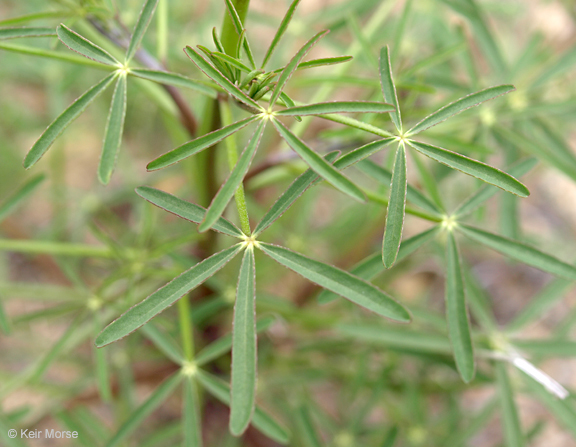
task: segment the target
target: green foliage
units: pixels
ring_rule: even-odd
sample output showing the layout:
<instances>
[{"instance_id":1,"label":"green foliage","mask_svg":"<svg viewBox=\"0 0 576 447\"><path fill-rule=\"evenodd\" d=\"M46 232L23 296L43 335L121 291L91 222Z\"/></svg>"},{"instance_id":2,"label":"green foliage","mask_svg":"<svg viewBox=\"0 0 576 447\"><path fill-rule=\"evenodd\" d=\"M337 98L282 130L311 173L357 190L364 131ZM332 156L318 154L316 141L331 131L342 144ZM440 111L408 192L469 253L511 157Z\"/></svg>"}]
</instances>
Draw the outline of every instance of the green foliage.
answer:
<instances>
[{"instance_id":1,"label":"green foliage","mask_svg":"<svg viewBox=\"0 0 576 447\"><path fill-rule=\"evenodd\" d=\"M27 428L46 417L80 433L82 446L161 445L269 445L247 430L251 425L271 442L287 445L381 446L465 445L498 414L504 446L527 446L543 426L524 427L519 417L519 394L535 397L573 437L576 411L570 391L536 366L546 357L576 357L573 310L542 340L529 335L529 329L566 296L576 280L576 267L560 259L575 249L566 224L560 237L531 227L523 203L536 209L544 194L532 175L550 171L576 182L576 157L565 136L576 113L570 82L576 60L574 47L553 58L539 47L538 38L521 50L494 31L482 4L472 0L407 1L399 12L391 2L341 2L308 17L296 11L301 0L293 0L267 45L255 32L277 20L252 10L248 0L223 0L202 11L182 2L143 0L139 11L129 2L54 0L60 9L36 11L37 5L13 7L23 14L0 21L0 40L24 39L31 44L0 43L3 76L13 85L24 82L47 85L48 114L56 116L25 155L24 168L44 167L45 173L0 184L1 252L16 252L46 269L59 285L16 280L10 270L0 273L0 332L15 338L38 323L55 322L66 328L22 353L35 360L21 372L13 365L0 370L2 398L25 388L46 394L51 401L32 411L23 405L0 414L0 435L8 446L22 443L5 435L11 426ZM508 295L484 279L481 267L491 261L507 273L510 267L483 247L502 253L520 271L526 264L554 277L507 321L502 320L496 298ZM8 171L37 120L29 110L20 124L21 105L2 100L8 123L0 126ZM492 387L498 395L472 414L465 410L468 392ZM99 165L85 169L81 154L93 140L103 141ZM79 370L68 383L52 382L52 374L63 362ZM31 236L29 219L51 205L53 217ZM82 180L92 171L102 186L69 187L69 172ZM40 302L39 310L11 312L20 299ZM317 386L332 390L328 402L320 402ZM145 380L153 384L144 399L138 387ZM456 26L448 15L450 9L464 18ZM91 80L93 69L106 71L104 79ZM229 407L229 420L222 421L220 404ZM508 45L518 54L517 60L507 61ZM85 90L69 107L68 94ZM63 131L83 113L74 131ZM99 397L82 401L91 388ZM169 417L154 416L170 405ZM489 200L501 200L496 214ZM507 12L491 6L490 15ZM114 417L101 418L102 407ZM38 164L53 144L56 149Z\"/></svg>"}]
</instances>

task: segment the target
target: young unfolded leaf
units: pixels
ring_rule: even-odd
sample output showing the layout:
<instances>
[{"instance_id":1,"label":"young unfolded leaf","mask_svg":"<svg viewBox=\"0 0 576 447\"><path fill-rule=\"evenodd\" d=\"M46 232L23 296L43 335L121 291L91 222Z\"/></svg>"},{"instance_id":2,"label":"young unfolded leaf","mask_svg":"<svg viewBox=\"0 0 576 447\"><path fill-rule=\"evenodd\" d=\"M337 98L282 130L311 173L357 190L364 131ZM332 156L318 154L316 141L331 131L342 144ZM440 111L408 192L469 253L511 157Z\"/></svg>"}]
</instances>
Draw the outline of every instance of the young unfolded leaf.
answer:
<instances>
[{"instance_id":1,"label":"young unfolded leaf","mask_svg":"<svg viewBox=\"0 0 576 447\"><path fill-rule=\"evenodd\" d=\"M147 166L147 170L151 171L163 168L180 161L199 152L212 146L238 131L257 119L257 116L251 116L244 119L190 141L164 154L152 161Z\"/></svg>"},{"instance_id":2,"label":"young unfolded leaf","mask_svg":"<svg viewBox=\"0 0 576 447\"><path fill-rule=\"evenodd\" d=\"M120 62L118 61L106 51L96 45L65 26L66 25L61 24L56 29L57 34L62 43L72 50L88 58L107 65L114 65L121 66Z\"/></svg>"},{"instance_id":3,"label":"young unfolded leaf","mask_svg":"<svg viewBox=\"0 0 576 447\"><path fill-rule=\"evenodd\" d=\"M41 183L45 180L46 176L44 174L40 174L35 176L28 181L2 204L0 206L0 222L7 216L27 198L32 194Z\"/></svg>"},{"instance_id":4,"label":"young unfolded leaf","mask_svg":"<svg viewBox=\"0 0 576 447\"><path fill-rule=\"evenodd\" d=\"M265 67L277 46L279 42L286 30L294 14L296 8L301 0L293 0L284 17L283 18L281 23L265 55L262 63L260 68L265 68Z\"/></svg>"},{"instance_id":5,"label":"young unfolded leaf","mask_svg":"<svg viewBox=\"0 0 576 447\"><path fill-rule=\"evenodd\" d=\"M245 32L242 22L233 2L230 0L225 0L225 2L229 16L230 16L232 23L238 35L241 36L243 32ZM255 63L251 49L248 40L244 38L244 39L241 38L239 42L243 46L247 56L253 69L256 69Z\"/></svg>"},{"instance_id":6,"label":"young unfolded leaf","mask_svg":"<svg viewBox=\"0 0 576 447\"><path fill-rule=\"evenodd\" d=\"M98 176L101 183L107 185L110 179L115 166L119 147L121 143L124 125L124 121L126 112L126 91L127 89L126 74L121 74L118 79L113 95L105 132L103 147L98 172Z\"/></svg>"},{"instance_id":7,"label":"young unfolded leaf","mask_svg":"<svg viewBox=\"0 0 576 447\"><path fill-rule=\"evenodd\" d=\"M385 267L390 268L394 265L399 249L402 236L406 198L407 181L406 172L406 157L404 145L402 143L398 145L394 165L392 179L390 187L390 193L383 239L382 254L382 259Z\"/></svg>"},{"instance_id":8,"label":"young unfolded leaf","mask_svg":"<svg viewBox=\"0 0 576 447\"><path fill-rule=\"evenodd\" d=\"M207 211L203 220L198 229L201 232L207 231L216 223L222 214L228 203L235 193L241 183L249 168L257 149L265 127L266 121L261 121L251 139L239 158L237 163L226 181L216 195Z\"/></svg>"},{"instance_id":9,"label":"young unfolded leaf","mask_svg":"<svg viewBox=\"0 0 576 447\"><path fill-rule=\"evenodd\" d=\"M24 166L27 170L34 165L46 152L57 138L73 120L77 118L96 97L104 91L116 76L116 73L112 73L97 84L92 87L80 97L49 125L27 154L24 161Z\"/></svg>"},{"instance_id":10,"label":"young unfolded leaf","mask_svg":"<svg viewBox=\"0 0 576 447\"><path fill-rule=\"evenodd\" d=\"M382 254L379 252L371 255L354 265L350 271L351 274L367 281L371 280L384 270L382 259ZM402 241L396 261L398 262L414 252L423 245L434 237L439 230L439 226L435 226L430 229ZM324 290L318 295L317 299L320 304L324 304L332 301L338 298L338 295L327 290Z\"/></svg>"},{"instance_id":11,"label":"young unfolded leaf","mask_svg":"<svg viewBox=\"0 0 576 447\"><path fill-rule=\"evenodd\" d=\"M385 103L361 101L335 101L333 102L318 103L308 105L291 107L275 112L276 115L287 116L295 116L299 115L303 116L328 114L337 113L385 113L393 111L394 107Z\"/></svg>"},{"instance_id":12,"label":"young unfolded leaf","mask_svg":"<svg viewBox=\"0 0 576 447\"><path fill-rule=\"evenodd\" d=\"M270 208L257 225L253 232L254 237L255 237L265 230L280 217L284 214L284 213L318 178L318 174L311 169L308 169L294 181ZM326 155L325 158L328 162L333 162L337 157L339 152L333 152Z\"/></svg>"},{"instance_id":13,"label":"young unfolded leaf","mask_svg":"<svg viewBox=\"0 0 576 447\"><path fill-rule=\"evenodd\" d=\"M445 293L447 324L456 365L462 379L467 383L471 381L474 375L475 369L473 346L471 337L469 321L466 303L464 286L458 250L454 236L451 231L447 237L446 258L447 262L446 271L446 289Z\"/></svg>"},{"instance_id":14,"label":"young unfolded leaf","mask_svg":"<svg viewBox=\"0 0 576 447\"><path fill-rule=\"evenodd\" d=\"M452 168L482 180L521 197L527 197L530 193L526 186L510 175L500 170L457 153L449 151L445 149L419 142L408 140L408 144L421 153L435 160Z\"/></svg>"},{"instance_id":15,"label":"young unfolded leaf","mask_svg":"<svg viewBox=\"0 0 576 447\"><path fill-rule=\"evenodd\" d=\"M132 59L136 52L148 27L155 10L159 1L160 0L145 0L145 1L135 26L126 54L126 64Z\"/></svg>"},{"instance_id":16,"label":"young unfolded leaf","mask_svg":"<svg viewBox=\"0 0 576 447\"><path fill-rule=\"evenodd\" d=\"M353 183L339 172L330 164L315 152L311 149L278 120L273 119L273 123L280 134L286 141L291 148L316 172L335 187L341 191L349 195L355 199L362 202L365 200L362 191Z\"/></svg>"},{"instance_id":17,"label":"young unfolded leaf","mask_svg":"<svg viewBox=\"0 0 576 447\"><path fill-rule=\"evenodd\" d=\"M497 362L495 365L496 375L502 413L503 429L506 442L506 446L513 447L523 447L525 444L513 392L507 370L507 365L503 362Z\"/></svg>"},{"instance_id":18,"label":"young unfolded leaf","mask_svg":"<svg viewBox=\"0 0 576 447\"><path fill-rule=\"evenodd\" d=\"M396 111L391 112L390 116L398 132L402 132L402 124L400 110L399 108L396 90L393 79L388 46L386 46L381 49L379 66L380 72L380 79L383 96L385 101L393 105Z\"/></svg>"},{"instance_id":19,"label":"young unfolded leaf","mask_svg":"<svg viewBox=\"0 0 576 447\"><path fill-rule=\"evenodd\" d=\"M176 373L164 381L150 396L147 400L132 413L106 445L106 447L115 447L122 443L127 437L137 429L150 414L170 396L183 379L181 374Z\"/></svg>"},{"instance_id":20,"label":"young unfolded leaf","mask_svg":"<svg viewBox=\"0 0 576 447\"><path fill-rule=\"evenodd\" d=\"M210 64L194 49L188 46L184 50L186 54L199 69L207 76L219 85L231 95L239 101L258 111L263 110L261 106L255 101L249 97L235 85L226 78L215 68Z\"/></svg>"},{"instance_id":21,"label":"young unfolded leaf","mask_svg":"<svg viewBox=\"0 0 576 447\"><path fill-rule=\"evenodd\" d=\"M438 124L453 116L482 103L515 90L514 85L503 85L492 87L469 95L459 99L456 101L445 106L428 116L418 123L407 132L407 135L414 135Z\"/></svg>"},{"instance_id":22,"label":"young unfolded leaf","mask_svg":"<svg viewBox=\"0 0 576 447\"><path fill-rule=\"evenodd\" d=\"M279 443L284 445L288 443L290 439L290 433L259 408L257 406L252 417L251 424L271 439ZM216 377L200 369L196 376L198 380L206 390L217 399L228 405L230 404L230 389L227 383Z\"/></svg>"},{"instance_id":23,"label":"young unfolded leaf","mask_svg":"<svg viewBox=\"0 0 576 447\"><path fill-rule=\"evenodd\" d=\"M247 73L250 73L252 70L247 66L237 59L224 53L218 52L211 52L211 55L219 59L227 64Z\"/></svg>"},{"instance_id":24,"label":"young unfolded leaf","mask_svg":"<svg viewBox=\"0 0 576 447\"><path fill-rule=\"evenodd\" d=\"M566 263L550 255L517 241L510 239L464 224L459 224L456 228L464 234L464 235L477 242L495 250L513 259L539 269L567 279L576 280L576 267Z\"/></svg>"},{"instance_id":25,"label":"young unfolded leaf","mask_svg":"<svg viewBox=\"0 0 576 447\"><path fill-rule=\"evenodd\" d=\"M13 39L13 38L28 37L57 36L55 29L51 28L29 27L16 27L14 28L0 28L0 40Z\"/></svg>"},{"instance_id":26,"label":"young unfolded leaf","mask_svg":"<svg viewBox=\"0 0 576 447\"><path fill-rule=\"evenodd\" d=\"M255 319L255 274L254 253L253 246L245 250L240 270L234 311L233 332L231 377L231 411L229 425L231 434L238 436L244 432L250 421L254 407L256 384L257 350Z\"/></svg>"},{"instance_id":27,"label":"young unfolded leaf","mask_svg":"<svg viewBox=\"0 0 576 447\"><path fill-rule=\"evenodd\" d=\"M271 96L269 103L271 108L274 106L286 84L301 61L319 39L329 32L327 30L318 33L307 42L296 54L286 66L279 77L275 88Z\"/></svg>"},{"instance_id":28,"label":"young unfolded leaf","mask_svg":"<svg viewBox=\"0 0 576 447\"><path fill-rule=\"evenodd\" d=\"M197 264L152 294L144 300L130 309L106 327L96 339L96 346L101 347L114 342L130 334L158 314L173 304L185 294L199 285L212 276L233 258L241 249L240 245L236 245L217 253Z\"/></svg>"},{"instance_id":29,"label":"young unfolded leaf","mask_svg":"<svg viewBox=\"0 0 576 447\"><path fill-rule=\"evenodd\" d=\"M128 73L129 75L133 75L137 77L155 82L161 84L163 84L186 88L197 91L213 98L215 98L218 90L212 83L212 87L206 83L200 81L194 80L180 74L162 71L136 68L131 68Z\"/></svg>"},{"instance_id":30,"label":"young unfolded leaf","mask_svg":"<svg viewBox=\"0 0 576 447\"><path fill-rule=\"evenodd\" d=\"M183 447L202 447L202 429L200 407L200 401L195 380L191 377L185 377L183 385L183 416L182 421L184 437Z\"/></svg>"},{"instance_id":31,"label":"young unfolded leaf","mask_svg":"<svg viewBox=\"0 0 576 447\"><path fill-rule=\"evenodd\" d=\"M464 216L470 213L476 209L498 192L498 189L489 185L484 185L484 186L458 206L456 210L453 213L454 216ZM528 158L512 167L508 170L509 174L514 177L520 177L524 175L534 168L539 161L535 158Z\"/></svg>"},{"instance_id":32,"label":"young unfolded leaf","mask_svg":"<svg viewBox=\"0 0 576 447\"><path fill-rule=\"evenodd\" d=\"M351 56L337 56L339 57L334 57L315 59L299 63L296 70L309 69L329 65L333 65L342 63L347 62L354 58Z\"/></svg>"},{"instance_id":33,"label":"young unfolded leaf","mask_svg":"<svg viewBox=\"0 0 576 447\"><path fill-rule=\"evenodd\" d=\"M144 186L136 188L136 193L149 202L163 209L184 219L198 224L203 221L206 211L203 207L183 200L163 191L149 187ZM235 225L222 217L220 217L211 228L214 230L235 237L242 238L243 234Z\"/></svg>"},{"instance_id":34,"label":"young unfolded leaf","mask_svg":"<svg viewBox=\"0 0 576 447\"><path fill-rule=\"evenodd\" d=\"M276 261L313 282L341 296L382 316L401 322L409 322L411 318L407 310L389 296L371 284L363 280L333 266L316 261L282 247L260 243L259 248Z\"/></svg>"}]
</instances>

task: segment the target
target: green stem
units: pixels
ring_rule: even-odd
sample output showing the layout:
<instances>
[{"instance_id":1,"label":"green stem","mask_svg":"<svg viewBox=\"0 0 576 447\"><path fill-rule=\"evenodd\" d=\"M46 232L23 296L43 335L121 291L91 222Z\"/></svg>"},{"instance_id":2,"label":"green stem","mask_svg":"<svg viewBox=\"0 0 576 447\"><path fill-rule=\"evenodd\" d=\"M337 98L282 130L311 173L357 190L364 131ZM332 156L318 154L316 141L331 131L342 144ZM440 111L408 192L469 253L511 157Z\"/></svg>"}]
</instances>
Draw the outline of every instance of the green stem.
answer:
<instances>
[{"instance_id":1,"label":"green stem","mask_svg":"<svg viewBox=\"0 0 576 447\"><path fill-rule=\"evenodd\" d=\"M185 359L190 362L194 360L194 350L193 327L191 316L189 297L185 296L178 301L178 308L180 332Z\"/></svg>"},{"instance_id":2,"label":"green stem","mask_svg":"<svg viewBox=\"0 0 576 447\"><path fill-rule=\"evenodd\" d=\"M241 183L235 193L235 200L240 220L242 232L247 235L251 234L249 219L245 197L244 187ZM234 168L238 160L238 153L236 141L236 134L235 134L228 137L225 141L227 152L229 168L231 170ZM233 123L232 111L229 102L223 99L220 103L220 111L223 127Z\"/></svg>"},{"instance_id":3,"label":"green stem","mask_svg":"<svg viewBox=\"0 0 576 447\"><path fill-rule=\"evenodd\" d=\"M237 46L239 36L235 29L231 19L227 11L226 11L222 27L221 42L227 54L233 56ZM250 0L232 0L232 1L242 23L244 25L249 6Z\"/></svg>"},{"instance_id":4,"label":"green stem","mask_svg":"<svg viewBox=\"0 0 576 447\"><path fill-rule=\"evenodd\" d=\"M88 257L95 257L111 258L115 255L110 248L102 246L97 246L85 244L65 243L48 241L28 240L20 240L0 239L0 251L9 251L26 253L58 255Z\"/></svg>"}]
</instances>

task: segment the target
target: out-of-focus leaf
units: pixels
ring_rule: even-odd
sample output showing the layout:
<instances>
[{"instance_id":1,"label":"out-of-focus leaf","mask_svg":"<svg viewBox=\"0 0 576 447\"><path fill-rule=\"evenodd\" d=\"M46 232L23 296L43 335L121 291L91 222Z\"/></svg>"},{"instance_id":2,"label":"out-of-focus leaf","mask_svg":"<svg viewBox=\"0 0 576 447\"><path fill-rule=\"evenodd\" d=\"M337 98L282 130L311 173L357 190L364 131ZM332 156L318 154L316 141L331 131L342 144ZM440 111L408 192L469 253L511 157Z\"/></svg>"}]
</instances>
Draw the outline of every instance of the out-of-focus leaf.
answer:
<instances>
[{"instance_id":1,"label":"out-of-focus leaf","mask_svg":"<svg viewBox=\"0 0 576 447\"><path fill-rule=\"evenodd\" d=\"M0 205L0 222L4 219L17 207L33 193L36 189L46 178L44 174L40 174L33 177L28 181L13 194Z\"/></svg>"},{"instance_id":2,"label":"out-of-focus leaf","mask_svg":"<svg viewBox=\"0 0 576 447\"><path fill-rule=\"evenodd\" d=\"M0 40L4 40L16 38L27 37L42 37L47 36L51 37L57 35L55 29L51 28L31 27L17 27L15 28L0 28Z\"/></svg>"},{"instance_id":3,"label":"out-of-focus leaf","mask_svg":"<svg viewBox=\"0 0 576 447\"><path fill-rule=\"evenodd\" d=\"M502 415L504 434L507 446L514 447L521 447L525 445L524 437L522 431L513 392L507 370L507 365L502 362L495 363L496 376L498 385Z\"/></svg>"}]
</instances>

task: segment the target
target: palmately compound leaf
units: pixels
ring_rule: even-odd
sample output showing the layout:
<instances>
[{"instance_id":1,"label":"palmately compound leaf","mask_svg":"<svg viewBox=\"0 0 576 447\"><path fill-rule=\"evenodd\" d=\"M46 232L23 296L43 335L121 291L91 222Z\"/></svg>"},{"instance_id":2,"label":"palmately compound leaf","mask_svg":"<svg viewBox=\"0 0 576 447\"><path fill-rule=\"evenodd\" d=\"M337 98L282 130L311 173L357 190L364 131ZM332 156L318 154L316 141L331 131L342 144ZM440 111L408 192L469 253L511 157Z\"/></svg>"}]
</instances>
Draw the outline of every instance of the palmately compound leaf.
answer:
<instances>
[{"instance_id":1,"label":"palmately compound leaf","mask_svg":"<svg viewBox=\"0 0 576 447\"><path fill-rule=\"evenodd\" d=\"M212 146L238 131L257 119L257 116L251 116L244 119L190 141L164 154L152 161L147 166L147 170L152 171L166 167L182 160Z\"/></svg>"},{"instance_id":2,"label":"palmately compound leaf","mask_svg":"<svg viewBox=\"0 0 576 447\"><path fill-rule=\"evenodd\" d=\"M288 210L288 208L318 179L318 175L313 169L308 169L293 182L271 207L254 229L253 236L255 237L265 230ZM325 158L328 162L333 162L337 157L339 152L333 152L326 155Z\"/></svg>"},{"instance_id":3,"label":"palmately compound leaf","mask_svg":"<svg viewBox=\"0 0 576 447\"><path fill-rule=\"evenodd\" d=\"M130 334L158 314L173 304L185 294L199 285L212 276L238 254L241 249L241 245L236 245L215 254L197 264L158 290L141 302L133 307L106 327L96 339L96 346L101 347L114 342Z\"/></svg>"},{"instance_id":4,"label":"palmately compound leaf","mask_svg":"<svg viewBox=\"0 0 576 447\"><path fill-rule=\"evenodd\" d=\"M399 107L395 85L393 79L389 54L389 50L388 46L381 48L379 65L381 86L383 95L385 101L393 105L396 111L391 112L390 116L398 132L402 132L402 126L401 115Z\"/></svg>"},{"instance_id":5,"label":"palmately compound leaf","mask_svg":"<svg viewBox=\"0 0 576 447\"><path fill-rule=\"evenodd\" d=\"M329 32L327 30L320 32L311 38L297 53L286 66L280 75L275 88L270 98L270 109L274 106L286 84L301 61L314 45Z\"/></svg>"},{"instance_id":6,"label":"palmately compound leaf","mask_svg":"<svg viewBox=\"0 0 576 447\"><path fill-rule=\"evenodd\" d=\"M498 169L478 161L448 150L427 144L414 141L408 139L408 144L421 153L443 164L496 186L504 190L521 197L527 197L530 193L526 186L510 175Z\"/></svg>"},{"instance_id":7,"label":"palmately compound leaf","mask_svg":"<svg viewBox=\"0 0 576 447\"><path fill-rule=\"evenodd\" d=\"M558 259L535 248L514 240L507 238L464 224L459 224L456 228L466 236L474 241L484 245L520 262L530 265L539 269L567 279L576 280L576 267L566 263Z\"/></svg>"},{"instance_id":8,"label":"palmately compound leaf","mask_svg":"<svg viewBox=\"0 0 576 447\"><path fill-rule=\"evenodd\" d=\"M45 180L46 176L43 174L38 174L29 180L13 194L4 201L0 206L0 222L5 218L17 207L36 190L39 185Z\"/></svg>"},{"instance_id":9,"label":"palmately compound leaf","mask_svg":"<svg viewBox=\"0 0 576 447\"><path fill-rule=\"evenodd\" d=\"M253 246L245 250L239 274L234 310L231 379L231 411L229 424L230 432L236 436L241 435L246 429L250 421L254 409L256 386L257 346L255 319L255 267Z\"/></svg>"},{"instance_id":10,"label":"palmately compound leaf","mask_svg":"<svg viewBox=\"0 0 576 447\"><path fill-rule=\"evenodd\" d=\"M115 447L122 443L130 434L134 432L153 411L167 399L181 382L183 378L181 374L176 373L164 381L150 396L147 400L132 413L106 445L106 447Z\"/></svg>"},{"instance_id":11,"label":"palmately compound leaf","mask_svg":"<svg viewBox=\"0 0 576 447\"><path fill-rule=\"evenodd\" d=\"M470 326L465 297L465 292L460 260L458 250L454 236L452 232L447 235L446 258L446 289L445 294L447 323L455 361L458 370L463 380L467 383L471 381L474 376L475 370L473 347L470 330Z\"/></svg>"},{"instance_id":12,"label":"palmately compound leaf","mask_svg":"<svg viewBox=\"0 0 576 447\"><path fill-rule=\"evenodd\" d=\"M136 52L148 27L155 10L158 4L159 0L145 0L134 29L126 54L126 64L132 59Z\"/></svg>"},{"instance_id":13,"label":"palmately compound leaf","mask_svg":"<svg viewBox=\"0 0 576 447\"><path fill-rule=\"evenodd\" d=\"M263 243L259 243L259 248L276 261L311 281L359 305L380 315L396 321L407 323L411 318L409 312L392 298L371 284L336 267L313 260L286 248Z\"/></svg>"},{"instance_id":14,"label":"palmately compound leaf","mask_svg":"<svg viewBox=\"0 0 576 447\"><path fill-rule=\"evenodd\" d=\"M265 67L277 46L280 40L284 34L294 14L296 8L300 2L300 0L293 0L284 17L266 53L260 68L265 68Z\"/></svg>"},{"instance_id":15,"label":"palmately compound leaf","mask_svg":"<svg viewBox=\"0 0 576 447\"><path fill-rule=\"evenodd\" d=\"M283 445L288 444L290 437L288 430L283 427L259 408L257 406L252 417L251 424L271 439ZM198 380L206 390L206 391L225 404L230 406L230 389L227 383L217 377L202 370L198 370L197 375Z\"/></svg>"},{"instance_id":16,"label":"palmately compound leaf","mask_svg":"<svg viewBox=\"0 0 576 447\"><path fill-rule=\"evenodd\" d=\"M4 40L16 38L27 37L42 37L47 36L51 37L57 35L54 28L32 27L13 27L9 28L0 28L0 40Z\"/></svg>"},{"instance_id":17,"label":"palmately compound leaf","mask_svg":"<svg viewBox=\"0 0 576 447\"><path fill-rule=\"evenodd\" d=\"M56 29L58 36L62 43L72 50L88 58L103 64L121 66L120 62L107 52L93 43L66 27L65 25L61 24Z\"/></svg>"},{"instance_id":18,"label":"palmately compound leaf","mask_svg":"<svg viewBox=\"0 0 576 447\"><path fill-rule=\"evenodd\" d=\"M291 107L275 112L276 115L285 116L298 116L319 115L337 113L386 113L394 111L394 106L385 103L361 101L336 101L332 102L327 102Z\"/></svg>"},{"instance_id":19,"label":"palmately compound leaf","mask_svg":"<svg viewBox=\"0 0 576 447\"><path fill-rule=\"evenodd\" d=\"M146 200L158 207L163 209L184 219L198 224L203 221L206 211L203 207L186 201L166 192L150 187L142 186L135 189L136 193ZM226 234L233 237L243 238L243 233L235 225L221 216L212 227L213 230Z\"/></svg>"},{"instance_id":20,"label":"palmately compound leaf","mask_svg":"<svg viewBox=\"0 0 576 447\"><path fill-rule=\"evenodd\" d=\"M273 123L279 133L293 150L315 171L322 177L339 190L349 195L355 199L362 202L365 200L364 195L360 189L353 183L319 155L311 149L278 120L273 119Z\"/></svg>"},{"instance_id":21,"label":"palmately compound leaf","mask_svg":"<svg viewBox=\"0 0 576 447\"><path fill-rule=\"evenodd\" d=\"M459 99L456 101L445 106L428 116L418 123L407 132L407 135L414 135L438 124L457 114L482 103L515 90L514 85L503 85L492 87L469 95Z\"/></svg>"},{"instance_id":22,"label":"palmately compound leaf","mask_svg":"<svg viewBox=\"0 0 576 447\"><path fill-rule=\"evenodd\" d=\"M203 220L198 229L201 232L206 231L212 227L221 216L230 200L233 196L241 183L249 168L257 149L267 121L262 120L259 124L254 134L246 147L240 156L236 165L230 174L228 178L216 195L207 211Z\"/></svg>"},{"instance_id":23,"label":"palmately compound leaf","mask_svg":"<svg viewBox=\"0 0 576 447\"><path fill-rule=\"evenodd\" d=\"M125 73L119 75L112 99L106 127L102 152L98 172L98 176L101 183L107 185L110 179L116 163L118 150L121 143L124 126L126 107L127 77Z\"/></svg>"},{"instance_id":24,"label":"palmately compound leaf","mask_svg":"<svg viewBox=\"0 0 576 447\"><path fill-rule=\"evenodd\" d=\"M94 99L106 89L116 76L116 73L112 73L97 84L92 87L81 96L69 107L49 125L27 154L24 161L24 166L27 170L34 165L45 153L50 147L56 139L66 128L71 122L79 116Z\"/></svg>"},{"instance_id":25,"label":"palmately compound leaf","mask_svg":"<svg viewBox=\"0 0 576 447\"><path fill-rule=\"evenodd\" d=\"M260 111L263 110L261 106L220 73L218 70L209 63L194 49L188 46L184 49L185 53L200 70L207 76L219 85L230 94L234 98L252 108L256 111Z\"/></svg>"},{"instance_id":26,"label":"palmately compound leaf","mask_svg":"<svg viewBox=\"0 0 576 447\"><path fill-rule=\"evenodd\" d=\"M390 190L389 202L387 210L386 222L383 239L382 254L382 259L385 267L390 268L394 265L401 242L404 219L407 184L406 159L404 144L400 142L396 153Z\"/></svg>"}]
</instances>

